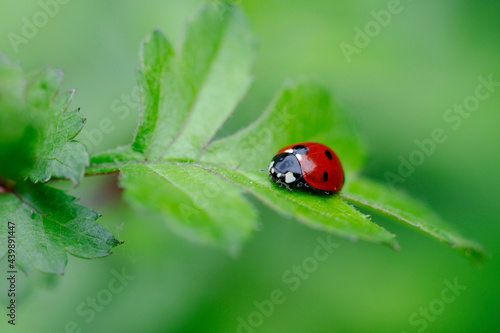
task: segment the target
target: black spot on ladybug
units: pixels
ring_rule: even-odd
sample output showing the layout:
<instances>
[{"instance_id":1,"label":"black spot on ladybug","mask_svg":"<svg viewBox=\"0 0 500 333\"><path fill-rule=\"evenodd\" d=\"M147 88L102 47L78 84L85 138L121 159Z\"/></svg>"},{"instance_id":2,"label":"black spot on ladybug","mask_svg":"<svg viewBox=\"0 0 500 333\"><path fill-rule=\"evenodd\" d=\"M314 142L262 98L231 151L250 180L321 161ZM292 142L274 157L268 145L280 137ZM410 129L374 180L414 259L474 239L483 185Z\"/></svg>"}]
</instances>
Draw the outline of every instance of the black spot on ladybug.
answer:
<instances>
[{"instance_id":1,"label":"black spot on ladybug","mask_svg":"<svg viewBox=\"0 0 500 333\"><path fill-rule=\"evenodd\" d=\"M323 180L326 182L328 179L328 173L326 172L324 172L323 176Z\"/></svg>"},{"instance_id":2,"label":"black spot on ladybug","mask_svg":"<svg viewBox=\"0 0 500 333\"><path fill-rule=\"evenodd\" d=\"M332 156L330 152L328 150L324 150L326 151L324 152L326 156L329 160L332 160Z\"/></svg>"},{"instance_id":3,"label":"black spot on ladybug","mask_svg":"<svg viewBox=\"0 0 500 333\"><path fill-rule=\"evenodd\" d=\"M293 149L293 153L296 154L304 155L308 153L309 149L303 145L297 145L292 148Z\"/></svg>"}]
</instances>

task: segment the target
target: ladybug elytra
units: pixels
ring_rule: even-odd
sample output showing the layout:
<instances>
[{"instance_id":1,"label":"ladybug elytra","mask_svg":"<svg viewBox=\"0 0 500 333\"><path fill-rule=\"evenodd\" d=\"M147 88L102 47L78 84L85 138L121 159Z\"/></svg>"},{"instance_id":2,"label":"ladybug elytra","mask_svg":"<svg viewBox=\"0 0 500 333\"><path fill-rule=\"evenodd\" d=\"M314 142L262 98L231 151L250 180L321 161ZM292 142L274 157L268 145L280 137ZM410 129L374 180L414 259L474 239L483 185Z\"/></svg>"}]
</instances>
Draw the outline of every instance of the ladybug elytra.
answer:
<instances>
[{"instance_id":1,"label":"ladybug elytra","mask_svg":"<svg viewBox=\"0 0 500 333\"><path fill-rule=\"evenodd\" d=\"M340 191L344 184L345 178L342 166L339 159L332 149L322 144L313 142L305 142L287 146L279 150L268 165L268 171L272 180L281 186L284 185L291 191L291 186L307 186L327 193Z\"/></svg>"}]
</instances>

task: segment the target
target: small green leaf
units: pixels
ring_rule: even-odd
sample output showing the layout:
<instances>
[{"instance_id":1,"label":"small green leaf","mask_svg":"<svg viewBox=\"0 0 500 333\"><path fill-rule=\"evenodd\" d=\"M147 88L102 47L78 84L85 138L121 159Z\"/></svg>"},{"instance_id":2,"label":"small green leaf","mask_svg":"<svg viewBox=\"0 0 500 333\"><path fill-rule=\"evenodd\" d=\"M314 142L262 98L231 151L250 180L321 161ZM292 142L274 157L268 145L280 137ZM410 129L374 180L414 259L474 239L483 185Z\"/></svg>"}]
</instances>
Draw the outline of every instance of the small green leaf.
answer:
<instances>
[{"instance_id":1,"label":"small green leaf","mask_svg":"<svg viewBox=\"0 0 500 333\"><path fill-rule=\"evenodd\" d=\"M29 174L29 178L34 182L47 182L53 177L71 180L76 185L82 178L88 165L88 155L83 145L73 140L83 127L85 120L80 114L78 110L67 111L75 90L56 96L62 77L62 72L55 70L47 70L28 84L26 92L26 102L31 108L31 113L34 118L33 122L38 130L39 138L35 146L36 162L32 170Z\"/></svg>"},{"instance_id":2,"label":"small green leaf","mask_svg":"<svg viewBox=\"0 0 500 333\"><path fill-rule=\"evenodd\" d=\"M8 222L15 223L16 263L27 274L34 270L49 273L63 274L67 259L66 252L78 257L90 259L106 256L111 253L111 248L121 243L95 221L98 217L97 213L74 203L75 198L67 195L62 191L43 185L26 183L17 183L13 193L5 194L0 194L0 223L2 227L0 231L0 243L4 252L7 247L7 228Z\"/></svg>"},{"instance_id":3,"label":"small green leaf","mask_svg":"<svg viewBox=\"0 0 500 333\"><path fill-rule=\"evenodd\" d=\"M88 165L88 155L83 145L77 141L73 140L83 127L85 120L80 114L78 110L67 110L75 92L71 91L58 95L58 91L62 80L62 71L49 69L36 75L27 77L19 66L12 64L4 57L0 57L0 106L2 110L0 130L0 152L13 157L11 165L19 171L15 175L4 167L0 167L0 175L9 178L16 178L21 175L25 176L25 171L33 182L47 182L53 177L70 180L76 185L82 178ZM15 149L19 149L17 154L11 154Z\"/></svg>"},{"instance_id":4,"label":"small green leaf","mask_svg":"<svg viewBox=\"0 0 500 333\"><path fill-rule=\"evenodd\" d=\"M364 179L357 179L349 183L341 195L341 197L354 205L369 209L373 212L384 215L406 225L413 227L449 245L456 250L475 260L480 261L484 258L485 254L483 247L479 244L466 239L450 226L444 223L444 221L423 204L403 193L397 191L393 192L383 185Z\"/></svg>"}]
</instances>

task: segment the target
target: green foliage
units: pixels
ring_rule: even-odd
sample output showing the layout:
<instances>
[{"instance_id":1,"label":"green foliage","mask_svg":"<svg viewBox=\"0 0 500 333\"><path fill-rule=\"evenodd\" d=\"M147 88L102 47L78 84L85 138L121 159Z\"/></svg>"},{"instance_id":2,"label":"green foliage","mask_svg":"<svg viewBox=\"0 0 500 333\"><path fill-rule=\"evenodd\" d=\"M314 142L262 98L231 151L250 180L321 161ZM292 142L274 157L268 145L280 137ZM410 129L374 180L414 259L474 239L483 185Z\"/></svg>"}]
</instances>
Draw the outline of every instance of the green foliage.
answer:
<instances>
[{"instance_id":1,"label":"green foliage","mask_svg":"<svg viewBox=\"0 0 500 333\"><path fill-rule=\"evenodd\" d=\"M16 223L17 265L27 273L33 270L62 274L67 261L66 252L83 259L107 256L120 242L96 222L98 214L75 203L75 198L45 184L52 178L67 179L77 185L85 174L99 174L121 171L120 186L124 188L124 198L137 210L153 218L163 220L174 232L199 243L216 245L236 254L258 225L258 215L248 196L252 196L285 217L293 217L308 226L354 241L363 240L399 248L394 235L371 221L370 217L357 210L354 206L387 216L424 232L469 257L479 260L485 255L481 246L464 238L423 205L402 194L390 191L383 186L359 177L365 159L363 147L342 112L323 87L302 82L287 84L258 119L253 124L226 138L213 140L217 132L234 111L250 86L255 43L244 14L237 6L225 5L204 6L190 23L179 51L175 50L160 31L153 31L141 45L138 79L141 96L141 113L137 132L132 144L92 157L90 165L85 147L75 139L86 122L77 109L68 109L75 91L58 94L62 76L61 71L50 69L35 75L25 75L20 67L0 57L0 154L5 158L0 166L0 238L0 256L5 256L9 222ZM318 141L332 147L341 158L347 177L347 185L341 193L329 196L300 190L289 192L270 181L268 175L260 170L281 147L301 141Z\"/></svg>"},{"instance_id":2,"label":"green foliage","mask_svg":"<svg viewBox=\"0 0 500 333\"><path fill-rule=\"evenodd\" d=\"M31 113L36 119L39 135L35 148L36 154L36 162L28 177L34 182L46 182L53 177L69 179L76 185L83 177L88 161L88 155L83 145L73 140L83 127L85 120L80 114L78 110L68 111L68 108L75 91L67 92L56 97L62 78L62 71L48 69L39 75L28 84L26 91L26 102L31 106Z\"/></svg>"},{"instance_id":3,"label":"green foliage","mask_svg":"<svg viewBox=\"0 0 500 333\"><path fill-rule=\"evenodd\" d=\"M184 40L179 50L175 50L159 31L154 31L141 46L138 80L142 97L141 114L135 139L131 144L93 157L87 174L121 171L120 186L124 188L124 198L135 208L165 222L176 232L188 238L203 243L214 244L235 252L257 226L257 217L245 194L253 196L285 217L295 217L306 225L352 240L359 239L398 247L393 235L373 222L348 203L391 216L412 226L418 226L428 234L457 248L466 255L481 259L483 252L480 246L466 240L442 223L418 203L358 178L357 173L363 165L364 158L362 146L341 112L324 88L305 83L288 84L255 123L231 136L213 142L215 134L236 107L247 90L251 80L249 71L253 57L254 43L244 16L239 8L227 4L222 8L204 6L188 26ZM319 141L332 147L340 156L346 172L349 186L342 193L330 196L316 195L297 190L291 193L269 181L268 175L258 170L266 167L271 157L283 146L302 141Z\"/></svg>"},{"instance_id":4,"label":"green foliage","mask_svg":"<svg viewBox=\"0 0 500 333\"><path fill-rule=\"evenodd\" d=\"M62 71L51 69L30 76L28 80L20 67L12 64L2 57L0 63L0 101L2 108L2 149L13 151L18 148L24 161L32 161L31 166L27 172L33 182L47 182L53 177L71 180L76 185L83 177L88 161L88 155L83 145L73 140L82 128L85 122L78 109L69 111L68 108L75 91L57 95L62 79ZM15 165L18 171L16 176L11 172L1 173L4 177L8 175L12 178L18 176L25 177L24 169L17 167L22 163L16 161Z\"/></svg>"},{"instance_id":5,"label":"green foliage","mask_svg":"<svg viewBox=\"0 0 500 333\"><path fill-rule=\"evenodd\" d=\"M1 57L0 62L0 151L2 158L0 169L0 250L0 256L4 256L7 249L7 230L8 222L15 223L16 249L16 264L27 273L36 270L44 272L62 274L67 261L66 252L82 258L94 258L109 255L112 247L120 244L112 235L94 221L98 218L97 213L74 203L75 199L61 191L39 183L46 183L53 177L70 180L76 185L82 178L88 162L88 155L83 145L73 140L84 125L85 120L77 110L67 110L75 91L57 95L62 76L60 71L50 69L36 75L27 75L18 67Z\"/></svg>"},{"instance_id":6,"label":"green foliage","mask_svg":"<svg viewBox=\"0 0 500 333\"><path fill-rule=\"evenodd\" d=\"M95 222L98 217L97 213L74 203L75 198L67 195L62 191L40 184L33 184L29 182L19 182L12 193L0 196L0 204L2 208L0 215L2 226L0 230L0 240L3 245L7 243L7 221L15 222L16 248L16 263L24 272L29 273L35 269L43 272L63 274L67 259L66 252L78 257L90 259L109 255L112 247L119 245L118 241L107 231Z\"/></svg>"},{"instance_id":7,"label":"green foliage","mask_svg":"<svg viewBox=\"0 0 500 333\"><path fill-rule=\"evenodd\" d=\"M461 236L455 229L448 225L438 216L423 204L400 192L392 192L385 186L363 178L359 178L347 184L347 187L341 197L354 205L369 209L372 212L384 215L399 222L417 229L445 243L466 256L476 260L480 261L484 255L484 250L480 244L470 241Z\"/></svg>"},{"instance_id":8,"label":"green foliage","mask_svg":"<svg viewBox=\"0 0 500 333\"><path fill-rule=\"evenodd\" d=\"M20 67L13 65L0 55L0 156L4 157L9 156L9 161L7 162L3 158L0 164L0 175L6 178L15 178L28 172L34 161L34 151L33 142L36 141L37 133L27 115L28 113L21 102L24 81L22 79L22 71Z\"/></svg>"}]
</instances>

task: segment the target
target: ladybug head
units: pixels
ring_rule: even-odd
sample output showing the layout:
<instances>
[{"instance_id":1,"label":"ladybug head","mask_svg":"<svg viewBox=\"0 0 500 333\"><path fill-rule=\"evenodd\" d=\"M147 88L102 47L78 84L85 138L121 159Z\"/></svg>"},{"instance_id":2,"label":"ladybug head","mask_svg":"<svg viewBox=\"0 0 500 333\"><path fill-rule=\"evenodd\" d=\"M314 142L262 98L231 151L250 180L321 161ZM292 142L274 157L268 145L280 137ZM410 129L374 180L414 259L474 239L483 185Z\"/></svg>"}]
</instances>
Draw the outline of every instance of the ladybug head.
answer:
<instances>
[{"instance_id":1,"label":"ladybug head","mask_svg":"<svg viewBox=\"0 0 500 333\"><path fill-rule=\"evenodd\" d=\"M273 181L279 183L290 184L298 182L302 179L302 172L300 164L297 158L294 154L290 153L283 153L277 155L273 158L269 164L268 169L270 175Z\"/></svg>"}]
</instances>

